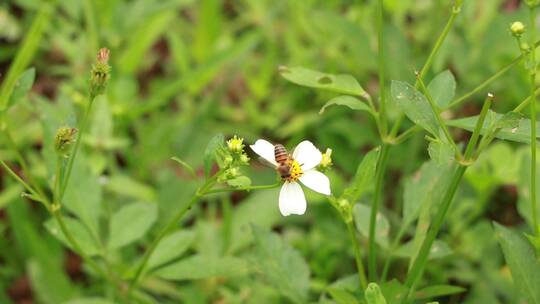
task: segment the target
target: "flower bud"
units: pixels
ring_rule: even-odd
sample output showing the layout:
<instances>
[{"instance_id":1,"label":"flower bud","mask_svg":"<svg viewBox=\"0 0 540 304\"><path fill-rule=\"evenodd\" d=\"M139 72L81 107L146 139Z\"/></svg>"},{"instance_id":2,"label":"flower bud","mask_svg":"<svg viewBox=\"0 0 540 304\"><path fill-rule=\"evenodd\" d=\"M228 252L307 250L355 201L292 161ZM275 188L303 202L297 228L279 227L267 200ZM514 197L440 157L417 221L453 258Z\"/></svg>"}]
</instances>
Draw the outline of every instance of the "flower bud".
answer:
<instances>
[{"instance_id":1,"label":"flower bud","mask_svg":"<svg viewBox=\"0 0 540 304\"><path fill-rule=\"evenodd\" d=\"M64 156L68 154L71 146L71 144L75 142L75 136L77 132L77 128L66 127L62 127L57 130L55 137L55 151L60 155Z\"/></svg>"},{"instance_id":2,"label":"flower bud","mask_svg":"<svg viewBox=\"0 0 540 304\"><path fill-rule=\"evenodd\" d=\"M108 65L109 53L109 49L103 48L98 51L96 63L92 65L90 80L90 94L95 97L96 96L102 94L105 90L108 81L110 77L110 66Z\"/></svg>"},{"instance_id":3,"label":"flower bud","mask_svg":"<svg viewBox=\"0 0 540 304\"><path fill-rule=\"evenodd\" d=\"M243 143L243 138L238 138L235 134L234 137L228 140L227 142L227 146L230 151L234 153L242 153L243 151L244 146Z\"/></svg>"},{"instance_id":4,"label":"flower bud","mask_svg":"<svg viewBox=\"0 0 540 304\"><path fill-rule=\"evenodd\" d=\"M516 21L517 22L513 22L510 27L510 30L513 36L517 37L521 37L521 36L525 31L525 26L522 22Z\"/></svg>"},{"instance_id":5,"label":"flower bud","mask_svg":"<svg viewBox=\"0 0 540 304\"><path fill-rule=\"evenodd\" d=\"M244 153L240 155L240 163L244 165L248 165L249 164L249 160L250 160L248 156Z\"/></svg>"},{"instance_id":6,"label":"flower bud","mask_svg":"<svg viewBox=\"0 0 540 304\"><path fill-rule=\"evenodd\" d=\"M224 166L230 166L233 162L233 157L230 155L226 155L224 158L223 162Z\"/></svg>"},{"instance_id":7,"label":"flower bud","mask_svg":"<svg viewBox=\"0 0 540 304\"><path fill-rule=\"evenodd\" d=\"M323 169L326 169L332 166L333 165L331 156L332 154L332 149L328 148L327 148L325 152L325 153L322 154L322 157L319 167Z\"/></svg>"}]
</instances>

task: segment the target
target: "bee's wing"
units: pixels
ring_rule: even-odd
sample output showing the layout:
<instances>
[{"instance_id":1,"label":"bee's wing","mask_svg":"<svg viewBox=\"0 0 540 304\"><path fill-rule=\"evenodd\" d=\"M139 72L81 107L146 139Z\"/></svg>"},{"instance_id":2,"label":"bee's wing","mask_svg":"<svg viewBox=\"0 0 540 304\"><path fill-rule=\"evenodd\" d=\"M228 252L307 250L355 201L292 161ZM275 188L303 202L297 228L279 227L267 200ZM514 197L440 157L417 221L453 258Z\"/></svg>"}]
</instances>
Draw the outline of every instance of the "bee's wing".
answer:
<instances>
[{"instance_id":1,"label":"bee's wing","mask_svg":"<svg viewBox=\"0 0 540 304\"><path fill-rule=\"evenodd\" d=\"M258 157L258 161L265 166L272 168L276 168L276 165L275 165L269 161L262 157Z\"/></svg>"}]
</instances>

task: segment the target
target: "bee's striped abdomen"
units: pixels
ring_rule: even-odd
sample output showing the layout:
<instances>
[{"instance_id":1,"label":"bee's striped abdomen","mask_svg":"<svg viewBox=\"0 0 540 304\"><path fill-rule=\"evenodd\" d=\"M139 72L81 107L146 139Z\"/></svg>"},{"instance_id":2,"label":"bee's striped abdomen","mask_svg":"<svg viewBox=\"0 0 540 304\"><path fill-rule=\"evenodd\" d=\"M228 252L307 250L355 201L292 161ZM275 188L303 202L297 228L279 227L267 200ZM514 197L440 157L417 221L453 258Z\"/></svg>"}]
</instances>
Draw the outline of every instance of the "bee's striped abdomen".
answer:
<instances>
[{"instance_id":1,"label":"bee's striped abdomen","mask_svg":"<svg viewBox=\"0 0 540 304\"><path fill-rule=\"evenodd\" d=\"M274 149L275 159L278 164L286 163L285 162L289 159L287 151L283 145L279 144L278 144L274 146Z\"/></svg>"}]
</instances>

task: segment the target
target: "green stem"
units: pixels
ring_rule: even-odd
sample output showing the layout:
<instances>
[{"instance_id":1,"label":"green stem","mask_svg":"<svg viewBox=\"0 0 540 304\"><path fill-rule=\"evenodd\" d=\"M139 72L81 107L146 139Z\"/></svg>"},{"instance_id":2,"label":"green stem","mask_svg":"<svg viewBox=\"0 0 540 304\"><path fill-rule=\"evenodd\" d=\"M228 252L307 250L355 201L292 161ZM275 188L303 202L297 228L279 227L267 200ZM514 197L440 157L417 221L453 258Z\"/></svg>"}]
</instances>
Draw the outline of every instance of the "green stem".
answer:
<instances>
[{"instance_id":1,"label":"green stem","mask_svg":"<svg viewBox=\"0 0 540 304\"><path fill-rule=\"evenodd\" d=\"M282 182L277 182L277 183L269 185L262 185L252 186L237 188L225 188L209 190L210 191L205 192L205 194L209 194L226 192L243 191L259 190L276 188L280 186Z\"/></svg>"},{"instance_id":2,"label":"green stem","mask_svg":"<svg viewBox=\"0 0 540 304\"><path fill-rule=\"evenodd\" d=\"M439 36L427 59L419 73L415 87L418 88L418 79L424 79L432 64L435 57L438 53L453 26L454 23L461 10L462 0L456 0L452 8L452 12L450 17L447 22L443 30ZM400 128L403 118L404 113L400 113L400 115L392 128L392 132L395 136Z\"/></svg>"},{"instance_id":3,"label":"green stem","mask_svg":"<svg viewBox=\"0 0 540 304\"><path fill-rule=\"evenodd\" d=\"M453 101L448 105L447 109L455 107L459 105L472 96L482 90L505 73L518 64L525 58L526 58L527 54L521 54L521 55L512 60L511 62L502 68L497 72L473 89L467 93L458 98ZM537 41L532 48L533 52L540 45L540 41ZM520 107L525 107L520 104L519 108ZM527 100L523 102L528 102Z\"/></svg>"},{"instance_id":4,"label":"green stem","mask_svg":"<svg viewBox=\"0 0 540 304\"><path fill-rule=\"evenodd\" d=\"M367 280L365 275L365 271L362 260L362 256L360 250L360 246L359 246L353 221L350 219L346 221L347 228L353 247L355 256L355 260L357 268L358 276L360 284L361 290L365 290L367 286Z\"/></svg>"},{"instance_id":5,"label":"green stem","mask_svg":"<svg viewBox=\"0 0 540 304\"><path fill-rule=\"evenodd\" d=\"M438 211L431 226L430 227L422 244L418 254L407 276L405 284L408 290L401 303L407 303L408 299L414 292L416 285L421 277L429 255L432 246L443 223L457 189L465 171L466 171L467 166L459 165L454 173L449 187L446 192Z\"/></svg>"},{"instance_id":6,"label":"green stem","mask_svg":"<svg viewBox=\"0 0 540 304\"><path fill-rule=\"evenodd\" d=\"M64 177L61 184L60 191L58 195L58 201L61 202L62 200L69 182L72 169L75 159L79 150L83 135L88 127L89 123L90 114L93 103L96 96L89 95L89 103L85 110L81 124L80 124L75 144L69 158Z\"/></svg>"},{"instance_id":7,"label":"green stem","mask_svg":"<svg viewBox=\"0 0 540 304\"><path fill-rule=\"evenodd\" d=\"M530 89L531 103L530 101L531 139L530 147L531 151L531 168L530 193L532 218L533 230L537 236L540 236L540 228L538 224L536 182L537 169L536 168L537 151L536 130L536 92L535 88L536 78L536 52L534 48L530 53L531 59L530 78L531 82ZM531 35L531 41L534 42L536 38L535 6L531 6L529 11Z\"/></svg>"},{"instance_id":8,"label":"green stem","mask_svg":"<svg viewBox=\"0 0 540 304\"><path fill-rule=\"evenodd\" d=\"M460 157L461 153L451 135L448 128L445 123L441 116L440 111L438 107L432 97L421 78L419 76L417 82L418 80L419 87L426 97L431 107L434 114L439 125L443 131L448 141L452 146L456 154Z\"/></svg>"},{"instance_id":9,"label":"green stem","mask_svg":"<svg viewBox=\"0 0 540 304\"><path fill-rule=\"evenodd\" d=\"M422 276L431 248L442 225L452 202L460 182L469 164L468 161L471 157L483 124L489 108L486 106L491 104L489 97L483 107L483 108L474 130L473 134L466 148L464 158L466 161L460 161L452 177L449 187L445 193L439 208L432 223L429 228L425 238L423 241L417 256L408 272L405 284L408 289L406 294L401 303L406 303L409 301L409 297L414 293L416 285Z\"/></svg>"},{"instance_id":10,"label":"green stem","mask_svg":"<svg viewBox=\"0 0 540 304\"><path fill-rule=\"evenodd\" d=\"M29 185L12 170L3 160L0 160L0 163L11 176L17 181L28 191L33 195L33 198L37 198L41 196ZM38 200L38 201L43 202L42 200Z\"/></svg>"},{"instance_id":11,"label":"green stem","mask_svg":"<svg viewBox=\"0 0 540 304\"><path fill-rule=\"evenodd\" d=\"M380 132L383 137L386 136L387 128L386 97L386 88L385 69L384 62L385 58L384 41L384 13L383 0L378 0L377 11L377 22L378 44L378 67L379 81L380 103Z\"/></svg>"},{"instance_id":12,"label":"green stem","mask_svg":"<svg viewBox=\"0 0 540 304\"><path fill-rule=\"evenodd\" d=\"M473 156L473 152L475 147L478 142L481 132L483 126L488 112L491 107L493 99L493 95L489 93L486 99L481 110L477 123L473 132L470 140L465 152L464 160L467 162L471 162L471 156ZM480 150L482 146L481 144L477 151L481 151Z\"/></svg>"},{"instance_id":13,"label":"green stem","mask_svg":"<svg viewBox=\"0 0 540 304\"><path fill-rule=\"evenodd\" d=\"M377 275L377 260L376 253L377 255L376 234L376 222L379 205L381 200L384 176L386 170L389 148L390 147L388 143L383 143L376 166L376 180L375 191L371 209L369 230L368 255L368 274L370 281L376 281Z\"/></svg>"},{"instance_id":14,"label":"green stem","mask_svg":"<svg viewBox=\"0 0 540 304\"><path fill-rule=\"evenodd\" d=\"M519 112L523 111L526 107L530 105L530 101L531 101L533 96L529 95L517 106L512 110L515 112ZM534 96L538 96L540 93L540 88L537 88L535 91Z\"/></svg>"}]
</instances>

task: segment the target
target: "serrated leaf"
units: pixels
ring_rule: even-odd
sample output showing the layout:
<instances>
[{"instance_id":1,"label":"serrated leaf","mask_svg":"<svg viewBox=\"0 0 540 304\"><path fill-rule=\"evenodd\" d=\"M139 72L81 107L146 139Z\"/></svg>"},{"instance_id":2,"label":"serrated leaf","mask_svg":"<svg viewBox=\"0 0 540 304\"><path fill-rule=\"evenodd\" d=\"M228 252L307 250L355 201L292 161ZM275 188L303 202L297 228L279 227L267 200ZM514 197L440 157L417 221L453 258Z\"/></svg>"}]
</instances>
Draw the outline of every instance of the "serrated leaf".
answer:
<instances>
[{"instance_id":1,"label":"serrated leaf","mask_svg":"<svg viewBox=\"0 0 540 304\"><path fill-rule=\"evenodd\" d=\"M116 249L135 241L143 236L147 232L157 219L157 205L153 203L141 203L128 204L127 206L123 207L112 216L109 229L110 233L108 243L109 248Z\"/></svg>"},{"instance_id":2,"label":"serrated leaf","mask_svg":"<svg viewBox=\"0 0 540 304\"><path fill-rule=\"evenodd\" d=\"M515 287L519 290L522 297L527 300L529 304L540 304L540 263L536 257L536 253L534 249L524 236L510 229L494 223L494 227L506 261L511 271Z\"/></svg>"},{"instance_id":3,"label":"serrated leaf","mask_svg":"<svg viewBox=\"0 0 540 304\"><path fill-rule=\"evenodd\" d=\"M313 88L329 90L334 92L362 97L366 97L367 95L366 91L362 88L358 82L353 76L345 74L329 74L301 67L285 67L283 66L279 68L280 75L289 81L299 85Z\"/></svg>"},{"instance_id":4,"label":"serrated leaf","mask_svg":"<svg viewBox=\"0 0 540 304\"><path fill-rule=\"evenodd\" d=\"M428 86L428 90L436 103L440 108L446 108L453 99L455 95L456 86L456 82L453 74L448 70L446 70L439 74L430 82Z\"/></svg>"},{"instance_id":5,"label":"serrated leaf","mask_svg":"<svg viewBox=\"0 0 540 304\"><path fill-rule=\"evenodd\" d=\"M531 121L529 119L523 118L516 122L516 116L511 116L501 121L503 128L494 136L500 139L530 144ZM475 128L478 116L464 118L455 120L447 121L447 125L451 126L461 128L472 132ZM489 134L495 124L503 118L503 114L492 112L492 115L487 115L481 133L483 135ZM537 127L537 139L540 138L540 124Z\"/></svg>"},{"instance_id":6,"label":"serrated leaf","mask_svg":"<svg viewBox=\"0 0 540 304\"><path fill-rule=\"evenodd\" d=\"M423 300L438 297L446 296L465 292L467 290L462 287L450 285L432 285L419 290L415 294L415 298L418 300Z\"/></svg>"},{"instance_id":7,"label":"serrated leaf","mask_svg":"<svg viewBox=\"0 0 540 304\"><path fill-rule=\"evenodd\" d=\"M353 208L353 217L357 228L359 232L363 235L367 237L369 234L369 227L370 221L371 207L366 205L360 204L355 204ZM388 237L390 230L390 225L388 220L383 214L379 212L376 217L376 222L377 222L375 234L377 243L384 248L388 248Z\"/></svg>"},{"instance_id":8,"label":"serrated leaf","mask_svg":"<svg viewBox=\"0 0 540 304\"><path fill-rule=\"evenodd\" d=\"M453 146L445 140L441 139L437 139L432 141L431 141L428 147L428 153L431 159L435 161L438 165L449 165L455 158L455 152Z\"/></svg>"},{"instance_id":9,"label":"serrated leaf","mask_svg":"<svg viewBox=\"0 0 540 304\"><path fill-rule=\"evenodd\" d=\"M211 256L195 255L159 269L154 273L159 277L170 280L193 280L217 277L231 277L245 275L248 271L248 265L244 260L234 257L221 257Z\"/></svg>"},{"instance_id":10,"label":"serrated leaf","mask_svg":"<svg viewBox=\"0 0 540 304\"><path fill-rule=\"evenodd\" d=\"M148 263L148 268L152 268L166 263L171 261L180 256L189 249L195 239L195 235L193 231L178 231L163 238L163 239L158 245L153 253L150 257Z\"/></svg>"},{"instance_id":11,"label":"serrated leaf","mask_svg":"<svg viewBox=\"0 0 540 304\"><path fill-rule=\"evenodd\" d=\"M351 96L344 95L342 96L335 97L326 102L324 106L320 109L319 114L323 114L328 106L339 105L346 106L353 110L370 112L369 113L373 115L375 115L374 114L371 108L364 102L356 98Z\"/></svg>"},{"instance_id":12,"label":"serrated leaf","mask_svg":"<svg viewBox=\"0 0 540 304\"><path fill-rule=\"evenodd\" d=\"M379 152L380 148L375 148L366 154L357 168L355 176L353 180L349 186L344 191L343 197L351 202L357 202L362 195L373 188L373 180L374 180L377 162L380 151Z\"/></svg>"},{"instance_id":13,"label":"serrated leaf","mask_svg":"<svg viewBox=\"0 0 540 304\"><path fill-rule=\"evenodd\" d=\"M204 168L205 176L208 177L212 168L212 166L216 158L216 153L220 147L223 147L224 143L224 138L223 134L216 134L209 142L205 150L203 159L204 161Z\"/></svg>"},{"instance_id":14,"label":"serrated leaf","mask_svg":"<svg viewBox=\"0 0 540 304\"><path fill-rule=\"evenodd\" d=\"M425 96L408 83L400 81L392 81L391 86L391 96L397 105L412 122L422 127L436 137L439 137L439 128L437 120L431 107Z\"/></svg>"},{"instance_id":15,"label":"serrated leaf","mask_svg":"<svg viewBox=\"0 0 540 304\"><path fill-rule=\"evenodd\" d=\"M16 103L21 99L26 96L32 87L35 80L35 69L36 68L32 67L22 72L15 84L13 88L12 94L7 107L10 107Z\"/></svg>"},{"instance_id":16,"label":"serrated leaf","mask_svg":"<svg viewBox=\"0 0 540 304\"><path fill-rule=\"evenodd\" d=\"M306 303L309 287L309 268L307 264L300 254L281 239L277 234L266 231L252 224L252 229L256 245L254 262L261 275L265 277L271 285L278 289L280 293L296 303Z\"/></svg>"},{"instance_id":17,"label":"serrated leaf","mask_svg":"<svg viewBox=\"0 0 540 304\"><path fill-rule=\"evenodd\" d=\"M100 254L99 246L96 242L94 238L86 227L79 220L72 218L63 216L63 218L67 229L73 236L77 242L79 246L87 255L91 256ZM51 234L65 245L73 250L75 250L67 240L56 220L53 218L47 220L44 225Z\"/></svg>"}]
</instances>

